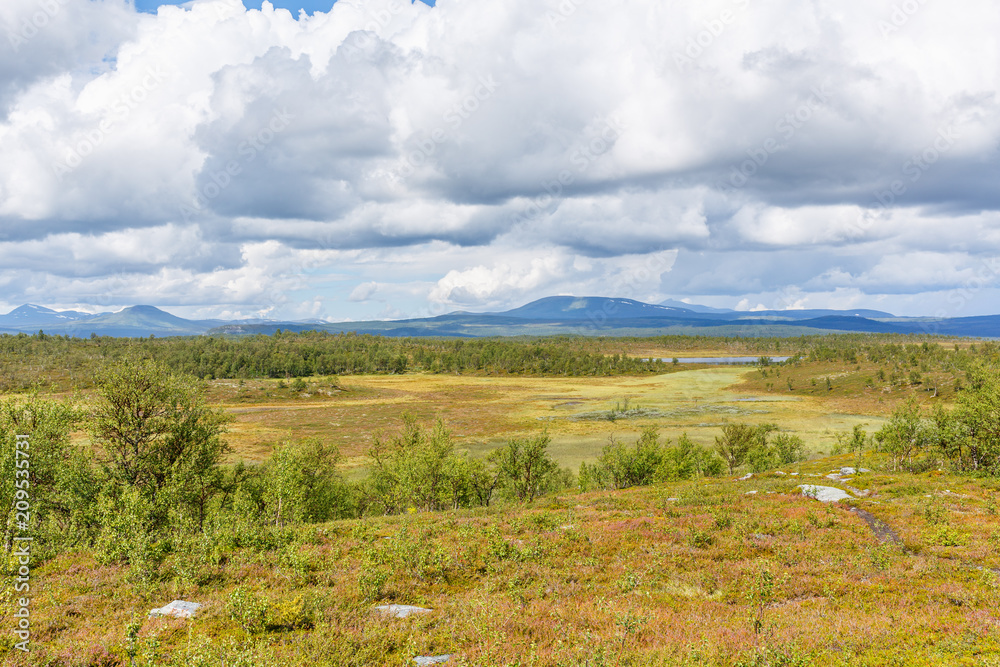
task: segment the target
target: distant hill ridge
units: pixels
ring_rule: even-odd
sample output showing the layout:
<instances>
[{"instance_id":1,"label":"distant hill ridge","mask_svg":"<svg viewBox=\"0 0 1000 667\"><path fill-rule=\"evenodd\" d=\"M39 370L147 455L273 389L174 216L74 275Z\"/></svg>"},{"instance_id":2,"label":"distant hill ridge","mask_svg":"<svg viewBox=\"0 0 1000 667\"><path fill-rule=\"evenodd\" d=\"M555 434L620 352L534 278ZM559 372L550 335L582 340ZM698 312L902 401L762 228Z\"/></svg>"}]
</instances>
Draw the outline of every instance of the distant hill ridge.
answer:
<instances>
[{"instance_id":1,"label":"distant hill ridge","mask_svg":"<svg viewBox=\"0 0 1000 667\"><path fill-rule=\"evenodd\" d=\"M507 311L478 313L459 311L434 317L403 320L326 323L321 321L215 320L187 320L150 305L132 306L113 313L90 314L77 311L58 311L27 303L0 317L0 333L33 333L43 329L46 333L85 337L93 335L123 337L272 334L279 329L294 331L321 330L335 333L350 332L395 336L482 337L486 336L611 335L644 336L674 334L745 336L793 336L814 333L853 332L892 333L925 333L955 336L1000 337L1000 315L963 318L902 318L886 312L863 309L841 311L823 309L767 311L734 311L669 300L656 305L626 298L583 296L550 296Z\"/></svg>"}]
</instances>

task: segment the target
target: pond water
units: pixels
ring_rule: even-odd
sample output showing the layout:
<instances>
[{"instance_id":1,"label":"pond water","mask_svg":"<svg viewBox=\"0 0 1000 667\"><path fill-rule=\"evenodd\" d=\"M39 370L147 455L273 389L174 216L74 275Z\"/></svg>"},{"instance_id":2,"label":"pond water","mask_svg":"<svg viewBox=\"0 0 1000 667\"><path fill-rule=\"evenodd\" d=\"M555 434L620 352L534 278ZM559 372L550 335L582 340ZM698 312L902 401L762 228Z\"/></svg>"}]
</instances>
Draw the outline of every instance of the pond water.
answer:
<instances>
[{"instance_id":1,"label":"pond water","mask_svg":"<svg viewBox=\"0 0 1000 667\"><path fill-rule=\"evenodd\" d=\"M755 364L760 358L760 356L751 357L748 356L744 357L700 357L678 358L678 363L699 364L729 364L733 365L744 364ZM791 357L785 356L771 356L770 359L772 363L780 363L788 360ZM660 360L668 363L672 362L672 358L661 358Z\"/></svg>"}]
</instances>

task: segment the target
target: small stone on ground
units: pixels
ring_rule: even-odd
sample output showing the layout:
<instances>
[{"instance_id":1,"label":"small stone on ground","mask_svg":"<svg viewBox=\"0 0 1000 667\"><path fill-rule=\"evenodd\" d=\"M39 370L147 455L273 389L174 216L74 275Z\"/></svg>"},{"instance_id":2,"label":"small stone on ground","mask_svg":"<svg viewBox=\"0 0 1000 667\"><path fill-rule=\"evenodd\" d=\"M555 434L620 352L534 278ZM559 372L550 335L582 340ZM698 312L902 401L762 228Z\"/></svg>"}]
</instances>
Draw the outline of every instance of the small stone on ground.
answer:
<instances>
[{"instance_id":1,"label":"small stone on ground","mask_svg":"<svg viewBox=\"0 0 1000 667\"><path fill-rule=\"evenodd\" d=\"M429 665L442 664L448 662L451 657L450 653L445 655L431 656L419 656L414 658L413 661L418 665Z\"/></svg>"},{"instance_id":2,"label":"small stone on ground","mask_svg":"<svg viewBox=\"0 0 1000 667\"><path fill-rule=\"evenodd\" d=\"M152 609L149 614L150 617L159 616L169 616L177 618L190 618L199 610L202 605L198 603L179 600L175 600L161 608Z\"/></svg>"},{"instance_id":3,"label":"small stone on ground","mask_svg":"<svg viewBox=\"0 0 1000 667\"><path fill-rule=\"evenodd\" d=\"M385 615L397 618L406 618L412 615L431 613L431 609L408 605L389 604L391 605L381 605L374 608Z\"/></svg>"},{"instance_id":4,"label":"small stone on ground","mask_svg":"<svg viewBox=\"0 0 1000 667\"><path fill-rule=\"evenodd\" d=\"M814 485L800 485L798 488L802 489L802 494L811 497L822 502L838 502L842 500L854 498L849 494L839 488Z\"/></svg>"}]
</instances>

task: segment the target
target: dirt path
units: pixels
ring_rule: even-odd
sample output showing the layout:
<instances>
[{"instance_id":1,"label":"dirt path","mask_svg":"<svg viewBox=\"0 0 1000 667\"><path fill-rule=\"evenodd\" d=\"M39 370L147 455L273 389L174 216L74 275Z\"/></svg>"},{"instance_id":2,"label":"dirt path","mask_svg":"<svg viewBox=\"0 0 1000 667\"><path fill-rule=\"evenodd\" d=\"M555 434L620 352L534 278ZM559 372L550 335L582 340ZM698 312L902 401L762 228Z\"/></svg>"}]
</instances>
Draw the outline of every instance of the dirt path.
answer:
<instances>
[{"instance_id":1,"label":"dirt path","mask_svg":"<svg viewBox=\"0 0 1000 667\"><path fill-rule=\"evenodd\" d=\"M888 543L902 547L905 554L913 554L903 544L903 542L899 534L883 521L879 519L869 512L859 508L853 507L848 510L854 513L864 520L871 529L879 541L884 544ZM960 561L961 565L967 569L981 571L988 571L1000 577L1000 569L987 567L971 563L964 561Z\"/></svg>"},{"instance_id":2,"label":"dirt path","mask_svg":"<svg viewBox=\"0 0 1000 667\"><path fill-rule=\"evenodd\" d=\"M869 512L860 508L852 507L849 511L853 512L866 522L881 543L890 543L895 545L902 546L903 542L898 533L887 524Z\"/></svg>"}]
</instances>

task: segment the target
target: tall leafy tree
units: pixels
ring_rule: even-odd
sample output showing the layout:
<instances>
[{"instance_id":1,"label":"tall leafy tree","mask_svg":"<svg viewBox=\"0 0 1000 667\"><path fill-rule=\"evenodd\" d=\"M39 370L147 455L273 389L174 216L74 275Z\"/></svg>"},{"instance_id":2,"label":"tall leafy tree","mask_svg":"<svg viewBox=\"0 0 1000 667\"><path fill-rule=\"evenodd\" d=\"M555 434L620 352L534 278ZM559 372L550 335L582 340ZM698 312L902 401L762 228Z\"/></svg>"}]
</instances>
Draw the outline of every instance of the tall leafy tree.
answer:
<instances>
[{"instance_id":1,"label":"tall leafy tree","mask_svg":"<svg viewBox=\"0 0 1000 667\"><path fill-rule=\"evenodd\" d=\"M173 481L196 486L213 485L214 469L228 448L222 437L229 419L222 411L208 407L192 379L174 374L161 362L128 356L117 362L105 366L96 378L97 396L90 425L90 434L107 479L117 486L138 489L154 498Z\"/></svg>"},{"instance_id":2,"label":"tall leafy tree","mask_svg":"<svg viewBox=\"0 0 1000 667\"><path fill-rule=\"evenodd\" d=\"M748 424L740 423L725 424L722 429L722 437L716 437L715 447L717 452L727 464L730 474L745 463L749 454L753 448L765 446L767 430Z\"/></svg>"},{"instance_id":3,"label":"tall leafy tree","mask_svg":"<svg viewBox=\"0 0 1000 667\"><path fill-rule=\"evenodd\" d=\"M933 440L933 434L929 426L921 417L920 409L916 401L911 398L908 402L895 410L889 420L873 437L879 445L880 449L890 455L894 470L905 466L912 469L914 456L919 455Z\"/></svg>"},{"instance_id":4,"label":"tall leafy tree","mask_svg":"<svg viewBox=\"0 0 1000 667\"><path fill-rule=\"evenodd\" d=\"M521 439L511 439L507 445L491 453L490 459L497 467L503 487L510 495L523 502L530 502L547 491L558 479L559 467L547 451L552 440L546 432L532 437Z\"/></svg>"},{"instance_id":5,"label":"tall leafy tree","mask_svg":"<svg viewBox=\"0 0 1000 667\"><path fill-rule=\"evenodd\" d=\"M278 526L291 522L318 522L347 517L351 512L351 493L337 467L341 459L339 448L314 437L298 443L288 443L277 449L265 466L265 498L269 514Z\"/></svg>"},{"instance_id":6,"label":"tall leafy tree","mask_svg":"<svg viewBox=\"0 0 1000 667\"><path fill-rule=\"evenodd\" d=\"M32 397L0 401L0 510L3 519L4 543L8 547L15 523L17 501L22 500L30 507L28 524L33 534L45 541L67 537L94 493L93 481L82 452L70 443L70 432L80 418L80 412L68 404ZM16 438L19 434L28 436L27 443L18 449Z\"/></svg>"},{"instance_id":7,"label":"tall leafy tree","mask_svg":"<svg viewBox=\"0 0 1000 667\"><path fill-rule=\"evenodd\" d=\"M984 471L996 474L1000 473L1000 377L996 368L980 364L971 368L968 372L969 386L959 394L955 411L955 416L964 428L965 447L955 447L962 467L976 471Z\"/></svg>"}]
</instances>

